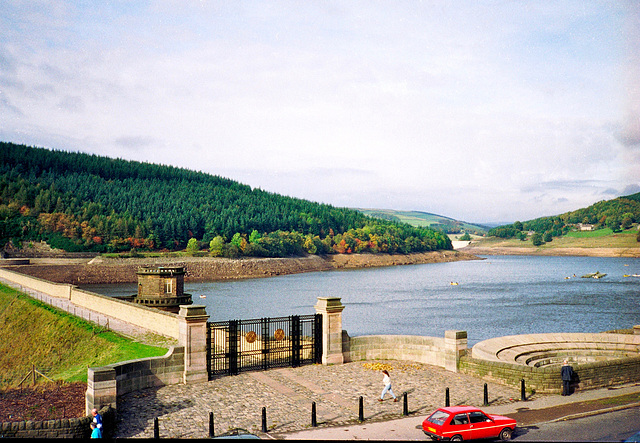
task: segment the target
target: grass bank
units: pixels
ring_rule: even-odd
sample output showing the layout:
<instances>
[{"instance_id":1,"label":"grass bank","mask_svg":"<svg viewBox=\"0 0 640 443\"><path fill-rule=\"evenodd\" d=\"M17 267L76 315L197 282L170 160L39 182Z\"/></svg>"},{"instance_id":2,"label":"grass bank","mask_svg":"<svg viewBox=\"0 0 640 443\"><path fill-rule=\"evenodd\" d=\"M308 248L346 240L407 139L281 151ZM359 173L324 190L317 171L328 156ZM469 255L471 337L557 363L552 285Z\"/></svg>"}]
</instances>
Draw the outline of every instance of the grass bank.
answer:
<instances>
[{"instance_id":1,"label":"grass bank","mask_svg":"<svg viewBox=\"0 0 640 443\"><path fill-rule=\"evenodd\" d=\"M640 248L640 244L637 240L637 231L635 229L617 233L613 233L610 229L603 229L595 231L591 231L571 232L562 237L555 238L551 241L540 246L533 246L531 239L524 241L517 239L503 239L494 237L490 237L485 239L474 239L472 246L485 247L502 247L525 248L538 249L543 250L548 249L573 248Z\"/></svg>"},{"instance_id":2,"label":"grass bank","mask_svg":"<svg viewBox=\"0 0 640 443\"><path fill-rule=\"evenodd\" d=\"M53 380L74 381L87 381L87 367L100 366L126 360L165 355L167 348L146 345L134 341L40 302L31 298L27 295L4 285L0 285L0 388L15 387L32 368L32 366Z\"/></svg>"}]
</instances>

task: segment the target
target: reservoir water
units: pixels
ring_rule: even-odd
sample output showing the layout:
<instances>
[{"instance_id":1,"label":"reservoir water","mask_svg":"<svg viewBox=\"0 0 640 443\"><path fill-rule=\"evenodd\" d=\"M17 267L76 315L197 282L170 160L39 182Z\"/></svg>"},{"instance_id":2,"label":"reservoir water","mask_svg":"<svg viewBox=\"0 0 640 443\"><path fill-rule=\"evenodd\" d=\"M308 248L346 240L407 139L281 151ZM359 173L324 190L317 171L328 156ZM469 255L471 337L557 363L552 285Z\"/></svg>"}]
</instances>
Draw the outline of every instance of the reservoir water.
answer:
<instances>
[{"instance_id":1,"label":"reservoir water","mask_svg":"<svg viewBox=\"0 0 640 443\"><path fill-rule=\"evenodd\" d=\"M211 321L312 314L318 296L340 296L344 305L343 326L351 336L378 334L420 335L442 337L447 329L467 330L470 345L489 338L515 334L559 332L601 332L614 329L627 329L640 324L640 277L627 277L623 275L640 274L640 258L624 258L509 256L488 256L483 260L298 274L266 278L216 282L185 282L185 292L192 294L194 303L205 305ZM86 285L81 288L107 295L128 295L136 293L136 284L122 285ZM608 275L602 279L580 278L585 274L598 271Z\"/></svg>"}]
</instances>

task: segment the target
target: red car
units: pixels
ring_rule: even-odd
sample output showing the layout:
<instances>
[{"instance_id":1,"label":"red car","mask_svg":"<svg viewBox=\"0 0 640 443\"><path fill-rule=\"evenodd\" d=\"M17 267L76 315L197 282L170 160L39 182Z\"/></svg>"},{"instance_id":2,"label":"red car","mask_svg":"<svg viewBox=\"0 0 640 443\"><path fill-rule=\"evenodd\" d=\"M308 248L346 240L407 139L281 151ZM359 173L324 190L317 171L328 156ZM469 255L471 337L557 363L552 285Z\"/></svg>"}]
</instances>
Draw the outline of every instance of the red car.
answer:
<instances>
[{"instance_id":1,"label":"red car","mask_svg":"<svg viewBox=\"0 0 640 443\"><path fill-rule=\"evenodd\" d=\"M452 406L438 409L423 421L422 427L425 434L435 440L445 440L458 441L476 439L498 438L504 441L509 440L516 427L516 420L504 416L487 414L475 407L469 406Z\"/></svg>"}]
</instances>

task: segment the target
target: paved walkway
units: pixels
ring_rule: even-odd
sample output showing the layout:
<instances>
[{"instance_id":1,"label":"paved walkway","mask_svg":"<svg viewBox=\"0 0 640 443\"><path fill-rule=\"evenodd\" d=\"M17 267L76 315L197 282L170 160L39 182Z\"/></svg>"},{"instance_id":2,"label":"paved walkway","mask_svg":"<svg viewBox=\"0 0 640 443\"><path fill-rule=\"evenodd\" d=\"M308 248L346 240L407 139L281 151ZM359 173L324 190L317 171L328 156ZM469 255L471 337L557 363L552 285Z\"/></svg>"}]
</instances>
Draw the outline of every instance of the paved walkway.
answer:
<instances>
[{"instance_id":1,"label":"paved walkway","mask_svg":"<svg viewBox=\"0 0 640 443\"><path fill-rule=\"evenodd\" d=\"M411 417L423 417L445 402L445 389L449 387L451 404L483 405L484 381L464 374L451 373L439 367L403 361L386 360L382 361L356 362L332 366L312 365L295 368L284 368L220 378L206 383L190 385L177 385L148 389L119 397L116 437L153 437L153 420L158 417L160 438L204 438L208 436L209 424L209 413L213 411L215 433L220 434L234 428L242 428L265 437L261 432L262 408L266 407L268 436L283 438L286 433L310 429L312 402L317 404L317 421L320 428L358 424L359 410L359 397L363 396L365 421L370 423L403 418L402 392L408 392L408 409ZM519 399L519 389L488 383L489 402L493 405L507 405ZM381 371L388 368L393 381L393 389L400 401L394 403L389 397L383 402L377 401L383 387Z\"/></svg>"},{"instance_id":2,"label":"paved walkway","mask_svg":"<svg viewBox=\"0 0 640 443\"><path fill-rule=\"evenodd\" d=\"M636 413L640 424L640 401L616 405L611 401L611 405L579 413L575 413L574 409L585 409L577 407L582 403L596 400L607 399L628 394L636 394L636 400L640 398L640 384L635 383L616 387L612 389L602 389L578 392L568 397L557 395L552 395L529 400L525 402L516 402L498 405L483 406L477 405L484 411L491 414L506 415L516 419L520 428L544 422L567 420L616 410L633 408ZM271 435L265 436L280 439L309 440L390 440L413 441L430 441L429 437L423 434L421 425L426 415L422 414L384 422L365 422L357 425L320 428L314 428L303 431ZM526 417L527 412L536 413L540 417L548 418L528 421ZM519 432L517 427L513 438L517 438Z\"/></svg>"}]
</instances>

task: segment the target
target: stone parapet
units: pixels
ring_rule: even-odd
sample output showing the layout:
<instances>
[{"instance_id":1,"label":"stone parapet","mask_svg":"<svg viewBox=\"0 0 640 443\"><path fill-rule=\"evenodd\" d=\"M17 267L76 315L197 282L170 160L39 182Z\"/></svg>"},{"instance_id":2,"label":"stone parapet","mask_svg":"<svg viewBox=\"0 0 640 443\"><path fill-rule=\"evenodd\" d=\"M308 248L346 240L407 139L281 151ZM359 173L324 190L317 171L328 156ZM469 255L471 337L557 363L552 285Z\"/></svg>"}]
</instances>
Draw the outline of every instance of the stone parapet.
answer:
<instances>
[{"instance_id":1,"label":"stone parapet","mask_svg":"<svg viewBox=\"0 0 640 443\"><path fill-rule=\"evenodd\" d=\"M344 331L343 336L344 361L349 362L363 360L370 360L383 359L412 361L436 366L445 367L445 343L443 338L419 336L387 335L380 335L349 337L348 333Z\"/></svg>"},{"instance_id":2,"label":"stone parapet","mask_svg":"<svg viewBox=\"0 0 640 443\"><path fill-rule=\"evenodd\" d=\"M558 394L562 392L562 383L559 367L537 367L499 361L492 361L463 356L460 361L460 372L478 377L505 385L516 387L520 387L520 382L524 379L527 390L534 390L539 393ZM572 364L575 376L572 386L574 390L589 390L623 384L640 382L640 356L604 361L576 364Z\"/></svg>"},{"instance_id":3,"label":"stone parapet","mask_svg":"<svg viewBox=\"0 0 640 443\"><path fill-rule=\"evenodd\" d=\"M88 374L85 409L88 415L93 408L100 409L104 407L110 407L117 411L117 400L118 396L138 390L147 388L181 383L183 379L185 355L184 347L172 347L164 356L126 361L95 368L89 368Z\"/></svg>"},{"instance_id":4,"label":"stone parapet","mask_svg":"<svg viewBox=\"0 0 640 443\"><path fill-rule=\"evenodd\" d=\"M0 268L0 277L19 286L21 290L27 289L43 293L53 297L67 300L76 306L103 313L117 319L149 330L161 335L177 339L179 334L177 314L170 313L120 300L99 294L79 289L70 284L56 283L16 272Z\"/></svg>"},{"instance_id":5,"label":"stone parapet","mask_svg":"<svg viewBox=\"0 0 640 443\"><path fill-rule=\"evenodd\" d=\"M28 438L47 439L62 438L89 439L91 431L90 424L92 420L91 416L76 418L68 418L51 420L37 421L4 422L0 424L0 438ZM114 429L115 423L115 411L109 407L105 407L99 411L103 418L103 422L105 427L105 438L112 438L109 429Z\"/></svg>"}]
</instances>

